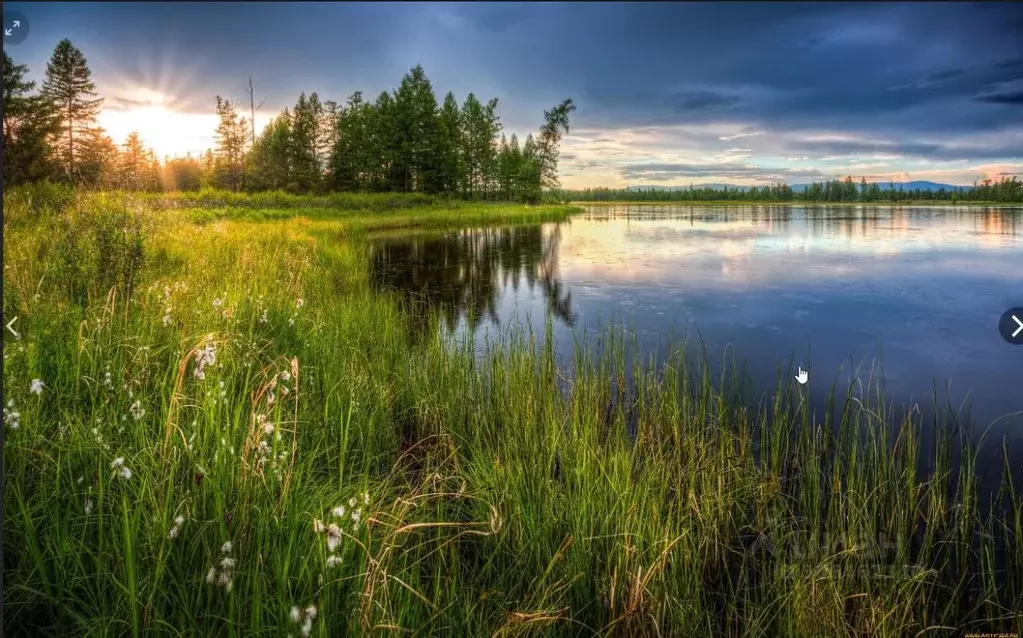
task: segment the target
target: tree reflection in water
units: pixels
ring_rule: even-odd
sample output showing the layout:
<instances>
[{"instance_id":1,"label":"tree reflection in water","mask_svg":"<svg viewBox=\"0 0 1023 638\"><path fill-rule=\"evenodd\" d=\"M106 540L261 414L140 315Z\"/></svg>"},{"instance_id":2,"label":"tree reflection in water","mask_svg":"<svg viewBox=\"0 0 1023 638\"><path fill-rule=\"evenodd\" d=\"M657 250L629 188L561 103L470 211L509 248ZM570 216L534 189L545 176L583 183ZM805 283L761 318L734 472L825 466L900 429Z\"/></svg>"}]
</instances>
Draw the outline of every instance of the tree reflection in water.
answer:
<instances>
[{"instance_id":1,"label":"tree reflection in water","mask_svg":"<svg viewBox=\"0 0 1023 638\"><path fill-rule=\"evenodd\" d=\"M442 234L425 234L375 240L370 246L370 284L373 290L397 292L408 307L413 331L421 338L431 329L433 317L442 317L448 330L454 330L459 320L464 318L470 328L475 329L486 318L499 324L497 304L502 290L509 287L516 291L524 281L532 293L539 284L548 312L568 326L574 325L575 317L571 310L571 294L566 292L557 275L558 250L561 239L560 224L471 229Z\"/></svg>"}]
</instances>

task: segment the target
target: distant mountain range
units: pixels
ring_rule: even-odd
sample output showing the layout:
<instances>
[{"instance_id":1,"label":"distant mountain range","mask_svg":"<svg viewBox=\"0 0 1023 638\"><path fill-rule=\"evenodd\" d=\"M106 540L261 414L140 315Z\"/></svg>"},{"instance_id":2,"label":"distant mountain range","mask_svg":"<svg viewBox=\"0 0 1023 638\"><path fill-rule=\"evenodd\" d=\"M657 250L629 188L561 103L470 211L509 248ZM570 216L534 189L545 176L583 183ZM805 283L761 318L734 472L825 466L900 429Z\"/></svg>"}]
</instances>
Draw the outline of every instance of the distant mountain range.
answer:
<instances>
[{"instance_id":1,"label":"distant mountain range","mask_svg":"<svg viewBox=\"0 0 1023 638\"><path fill-rule=\"evenodd\" d=\"M894 182L895 190L910 190L937 191L942 189L961 191L969 190L971 186L965 186L942 184L929 181ZM726 188L743 192L747 191L752 187L715 183L705 183L703 184L694 184L692 188L722 190ZM658 190L671 191L688 190L691 186L663 186L652 185L648 186L628 186L627 190ZM790 184L791 188L797 192L809 188L812 184ZM885 190L889 189L890 182L877 182L880 189Z\"/></svg>"}]
</instances>

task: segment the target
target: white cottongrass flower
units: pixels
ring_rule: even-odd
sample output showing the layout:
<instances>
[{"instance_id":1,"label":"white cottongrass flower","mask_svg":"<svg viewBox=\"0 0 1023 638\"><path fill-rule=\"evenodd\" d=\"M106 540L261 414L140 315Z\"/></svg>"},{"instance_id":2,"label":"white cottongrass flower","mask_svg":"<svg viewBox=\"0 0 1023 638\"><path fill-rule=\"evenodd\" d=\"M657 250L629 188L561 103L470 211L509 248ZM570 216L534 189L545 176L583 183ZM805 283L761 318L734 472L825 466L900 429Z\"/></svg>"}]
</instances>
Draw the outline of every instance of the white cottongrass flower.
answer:
<instances>
[{"instance_id":1,"label":"white cottongrass flower","mask_svg":"<svg viewBox=\"0 0 1023 638\"><path fill-rule=\"evenodd\" d=\"M208 344L201 350L196 353L195 360L195 369L194 374L197 379L205 379L205 366L216 364L216 349L214 345Z\"/></svg>"},{"instance_id":2,"label":"white cottongrass flower","mask_svg":"<svg viewBox=\"0 0 1023 638\"><path fill-rule=\"evenodd\" d=\"M336 524L332 523L327 528L327 547L330 552L334 551L340 543L341 537L341 533L339 528Z\"/></svg>"},{"instance_id":3,"label":"white cottongrass flower","mask_svg":"<svg viewBox=\"0 0 1023 638\"><path fill-rule=\"evenodd\" d=\"M304 299L300 298L296 300L296 308L302 308L304 304Z\"/></svg>"},{"instance_id":4,"label":"white cottongrass flower","mask_svg":"<svg viewBox=\"0 0 1023 638\"><path fill-rule=\"evenodd\" d=\"M323 533L326 529L324 525L320 520L316 519L313 522L314 533Z\"/></svg>"},{"instance_id":5,"label":"white cottongrass flower","mask_svg":"<svg viewBox=\"0 0 1023 638\"><path fill-rule=\"evenodd\" d=\"M114 477L119 476L126 480L132 478L132 470L124 465L125 461L124 457L118 457L110 464L110 468L114 471Z\"/></svg>"},{"instance_id":6,"label":"white cottongrass flower","mask_svg":"<svg viewBox=\"0 0 1023 638\"><path fill-rule=\"evenodd\" d=\"M38 395L41 395L44 385L41 379L36 378L31 381L30 386L30 393Z\"/></svg>"},{"instance_id":7,"label":"white cottongrass flower","mask_svg":"<svg viewBox=\"0 0 1023 638\"><path fill-rule=\"evenodd\" d=\"M104 379L103 384L108 388L112 388L112 376L110 371L106 370L104 374Z\"/></svg>"},{"instance_id":8,"label":"white cottongrass flower","mask_svg":"<svg viewBox=\"0 0 1023 638\"><path fill-rule=\"evenodd\" d=\"M304 637L308 637L312 631L312 624L317 615L317 611L315 605L309 605L306 609L301 611L295 606L292 607L289 614L292 621L297 624L301 623L300 633Z\"/></svg>"},{"instance_id":9,"label":"white cottongrass flower","mask_svg":"<svg viewBox=\"0 0 1023 638\"><path fill-rule=\"evenodd\" d=\"M268 323L268 311L269 310L265 309L262 312L261 317L260 315L259 323L264 324Z\"/></svg>"},{"instance_id":10,"label":"white cottongrass flower","mask_svg":"<svg viewBox=\"0 0 1023 638\"><path fill-rule=\"evenodd\" d=\"M363 503L364 505L368 505L370 501L370 498L368 493L363 493L362 497Z\"/></svg>"},{"instance_id":11,"label":"white cottongrass flower","mask_svg":"<svg viewBox=\"0 0 1023 638\"><path fill-rule=\"evenodd\" d=\"M332 509L332 514L337 518L344 518L346 511L344 506L339 506Z\"/></svg>"},{"instance_id":12,"label":"white cottongrass flower","mask_svg":"<svg viewBox=\"0 0 1023 638\"><path fill-rule=\"evenodd\" d=\"M206 576L206 582L210 584L216 583L224 588L227 593L231 591L233 585L232 576L232 572L236 565L236 560L228 556L223 556L220 560L211 567ZM230 554L232 546L230 541L226 541L221 548L222 554Z\"/></svg>"},{"instance_id":13,"label":"white cottongrass flower","mask_svg":"<svg viewBox=\"0 0 1023 638\"><path fill-rule=\"evenodd\" d=\"M224 303L224 299L220 298L215 298L213 301L213 306L215 309L219 309L223 304Z\"/></svg>"},{"instance_id":14,"label":"white cottongrass flower","mask_svg":"<svg viewBox=\"0 0 1023 638\"><path fill-rule=\"evenodd\" d=\"M354 510L351 514L351 518L354 523L358 524L361 518L362 513L361 509Z\"/></svg>"},{"instance_id":15,"label":"white cottongrass flower","mask_svg":"<svg viewBox=\"0 0 1023 638\"><path fill-rule=\"evenodd\" d=\"M12 398L3 409L4 425L13 430L20 428L20 412L15 409L14 402Z\"/></svg>"},{"instance_id":16,"label":"white cottongrass flower","mask_svg":"<svg viewBox=\"0 0 1023 638\"><path fill-rule=\"evenodd\" d=\"M84 504L84 510L86 515L90 514L93 508L93 502L92 500L87 498Z\"/></svg>"},{"instance_id":17,"label":"white cottongrass flower","mask_svg":"<svg viewBox=\"0 0 1023 638\"><path fill-rule=\"evenodd\" d=\"M130 407L129 410L131 414L136 421L141 420L145 416L146 412L140 400L136 400Z\"/></svg>"},{"instance_id":18,"label":"white cottongrass flower","mask_svg":"<svg viewBox=\"0 0 1023 638\"><path fill-rule=\"evenodd\" d=\"M179 534L180 528L186 518L183 516L179 516L175 518L173 527L169 530L168 535L169 539L173 540L176 539Z\"/></svg>"},{"instance_id":19,"label":"white cottongrass flower","mask_svg":"<svg viewBox=\"0 0 1023 638\"><path fill-rule=\"evenodd\" d=\"M282 381L286 382L290 380L291 378L291 373L287 370L283 370L280 374L279 376Z\"/></svg>"},{"instance_id":20,"label":"white cottongrass flower","mask_svg":"<svg viewBox=\"0 0 1023 638\"><path fill-rule=\"evenodd\" d=\"M335 554L331 554L326 561L326 566L329 568L333 568L341 564L342 560L340 557Z\"/></svg>"}]
</instances>

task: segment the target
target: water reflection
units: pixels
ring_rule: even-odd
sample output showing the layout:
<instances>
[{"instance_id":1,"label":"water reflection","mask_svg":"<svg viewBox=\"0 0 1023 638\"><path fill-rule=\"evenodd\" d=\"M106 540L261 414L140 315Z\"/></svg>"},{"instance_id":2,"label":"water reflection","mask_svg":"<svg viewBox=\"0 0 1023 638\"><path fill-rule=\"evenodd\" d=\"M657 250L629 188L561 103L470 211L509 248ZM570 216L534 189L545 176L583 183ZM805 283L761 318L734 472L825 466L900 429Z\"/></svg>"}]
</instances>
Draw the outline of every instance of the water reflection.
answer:
<instances>
[{"instance_id":1,"label":"water reflection","mask_svg":"<svg viewBox=\"0 0 1023 638\"><path fill-rule=\"evenodd\" d=\"M516 294L523 285L532 293L538 290L548 312L565 325L574 325L575 319L571 305L572 297L558 277L559 248L563 234L559 225L548 225L464 230L441 234L423 234L375 240L370 246L370 285L375 290L388 290L401 295L411 311L414 329L420 336L431 329L433 316L441 317L448 330L455 330L460 321L465 321L472 330L485 320L500 324L499 303L502 291L509 290Z\"/></svg>"}]
</instances>

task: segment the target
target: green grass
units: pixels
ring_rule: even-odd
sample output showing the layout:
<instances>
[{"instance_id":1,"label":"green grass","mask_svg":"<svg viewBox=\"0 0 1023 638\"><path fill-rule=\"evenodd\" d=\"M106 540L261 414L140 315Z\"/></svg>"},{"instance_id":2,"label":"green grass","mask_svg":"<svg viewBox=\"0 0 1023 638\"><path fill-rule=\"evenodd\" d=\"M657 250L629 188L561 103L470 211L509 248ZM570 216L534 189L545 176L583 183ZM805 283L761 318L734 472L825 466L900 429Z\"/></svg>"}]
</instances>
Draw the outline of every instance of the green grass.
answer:
<instances>
[{"instance_id":1,"label":"green grass","mask_svg":"<svg viewBox=\"0 0 1023 638\"><path fill-rule=\"evenodd\" d=\"M412 319L396 298L369 292L365 233L387 229L563 219L573 209L428 202L391 210L386 196L360 196L361 208L307 198L291 207L230 194L159 198L104 194L73 196L39 189L4 194L4 322L16 316L20 341L4 334L4 399L21 415L16 430L8 418L4 448L4 633L8 635L301 635L288 610L316 605L311 636L411 633L419 635L953 635L968 631L1023 632L1023 508L1010 466L994 513L981 513L971 454L963 473L951 472L957 438L946 428L924 445L920 420L891 423L876 382L832 391L842 421L816 423L787 371L780 370L776 392L758 402L738 393L732 366L713 384L718 365L693 363L680 344L660 367L629 360L624 331L609 328L600 351L580 344L568 383L536 336L514 329L476 358L469 347L411 338ZM315 531L316 521L338 525L332 568L327 533ZM133 475L124 479L110 465L120 456ZM916 471L925 459L937 469L927 477ZM205 347L216 353L196 376ZM33 378L45 383L40 395L29 392ZM231 590L219 579L226 563Z\"/></svg>"}]
</instances>

